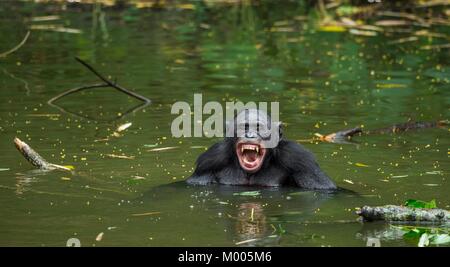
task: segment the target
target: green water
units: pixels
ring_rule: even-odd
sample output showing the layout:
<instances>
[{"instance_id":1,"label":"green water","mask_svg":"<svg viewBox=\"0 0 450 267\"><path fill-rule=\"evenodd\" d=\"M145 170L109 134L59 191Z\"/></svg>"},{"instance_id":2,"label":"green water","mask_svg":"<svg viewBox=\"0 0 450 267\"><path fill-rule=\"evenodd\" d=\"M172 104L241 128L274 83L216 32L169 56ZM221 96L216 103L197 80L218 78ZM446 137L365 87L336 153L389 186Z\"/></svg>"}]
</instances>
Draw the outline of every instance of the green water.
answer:
<instances>
[{"instance_id":1,"label":"green water","mask_svg":"<svg viewBox=\"0 0 450 267\"><path fill-rule=\"evenodd\" d=\"M68 238L77 237L83 246L235 246L238 242L255 239L241 246L365 246L368 237L380 237L382 246L416 246L416 241L405 240L385 223L363 223L356 221L355 208L364 205L401 204L408 198L436 200L439 207L449 208L449 129L431 129L401 134L376 135L356 138L357 144L302 143L315 154L320 165L338 185L358 193L329 195L311 192L296 193L296 189L273 189L222 187L189 187L182 182L193 170L196 157L217 140L208 138L171 138L170 125L175 116L170 113L171 105L177 101L193 102L193 93L203 93L203 101L279 101L286 138L300 142L318 133L325 134L363 124L369 130L413 119L427 121L448 119L450 114L449 68L450 50L424 50L419 47L429 44L427 38L399 45L389 44L403 35L362 37L340 32L315 32L312 23L299 16L308 12L301 4L272 5L268 3L255 6L240 5L190 9L104 9L103 17L94 17L91 5L77 6L44 5L19 2L14 4L2 1L0 5L0 51L6 51L20 42L30 25L58 24L83 31L79 33L33 30L25 45L0 61L0 246L65 246ZM141 103L110 88L86 91L63 98L57 103L65 112L46 103L50 98L70 88L99 81L74 60L75 55L85 59L103 73L118 78L118 83L151 99L151 105L117 119L129 109ZM16 150L12 142L15 135L30 144L52 163L75 166L75 172L38 172ZM32 22L32 16L60 15L59 21ZM133 123L121 136L111 136L116 127L127 122ZM259 196L235 196L234 191L262 190ZM449 28L444 26L430 29L448 36ZM106 154L125 155L135 159L111 158ZM100 232L104 233L101 241L94 240ZM174 148L157 151L150 150L167 147Z\"/></svg>"}]
</instances>

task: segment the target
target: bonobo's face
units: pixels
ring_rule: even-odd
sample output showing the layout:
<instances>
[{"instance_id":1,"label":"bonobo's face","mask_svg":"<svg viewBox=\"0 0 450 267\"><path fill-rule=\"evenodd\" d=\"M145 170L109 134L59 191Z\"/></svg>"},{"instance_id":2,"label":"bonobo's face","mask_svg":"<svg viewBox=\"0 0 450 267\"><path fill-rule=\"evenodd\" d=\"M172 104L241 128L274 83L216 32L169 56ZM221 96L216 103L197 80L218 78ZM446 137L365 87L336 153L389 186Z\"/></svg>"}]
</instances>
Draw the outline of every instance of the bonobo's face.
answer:
<instances>
[{"instance_id":1,"label":"bonobo's face","mask_svg":"<svg viewBox=\"0 0 450 267\"><path fill-rule=\"evenodd\" d=\"M273 147L267 147L268 142L267 141L271 133L271 124L270 117L265 112L252 109L248 110L245 110L238 114L235 119L234 124L236 128L235 132L237 139L236 138L235 149L237 158L242 169L249 173L254 173L261 169L269 149ZM276 129L277 133L278 129Z\"/></svg>"}]
</instances>

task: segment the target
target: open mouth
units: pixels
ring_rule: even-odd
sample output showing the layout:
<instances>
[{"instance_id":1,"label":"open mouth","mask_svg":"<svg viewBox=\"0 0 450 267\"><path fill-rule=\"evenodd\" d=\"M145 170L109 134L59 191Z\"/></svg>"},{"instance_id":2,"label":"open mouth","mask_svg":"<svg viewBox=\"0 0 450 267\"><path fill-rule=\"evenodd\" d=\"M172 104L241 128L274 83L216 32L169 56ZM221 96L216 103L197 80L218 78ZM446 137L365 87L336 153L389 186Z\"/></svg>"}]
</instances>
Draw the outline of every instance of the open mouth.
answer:
<instances>
[{"instance_id":1,"label":"open mouth","mask_svg":"<svg viewBox=\"0 0 450 267\"><path fill-rule=\"evenodd\" d=\"M263 162L266 151L267 150L258 143L241 142L236 145L236 154L239 160L240 165L245 171L250 172L254 172L258 171L261 167Z\"/></svg>"}]
</instances>

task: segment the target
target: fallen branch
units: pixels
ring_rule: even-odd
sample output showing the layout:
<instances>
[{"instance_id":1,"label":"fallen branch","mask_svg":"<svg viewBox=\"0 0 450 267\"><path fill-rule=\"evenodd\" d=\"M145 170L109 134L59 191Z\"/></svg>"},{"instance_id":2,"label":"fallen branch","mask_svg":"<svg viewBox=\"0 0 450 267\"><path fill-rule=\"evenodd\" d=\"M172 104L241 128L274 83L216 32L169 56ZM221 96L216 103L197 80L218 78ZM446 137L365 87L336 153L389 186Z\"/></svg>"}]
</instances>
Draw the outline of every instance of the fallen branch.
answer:
<instances>
[{"instance_id":1,"label":"fallen branch","mask_svg":"<svg viewBox=\"0 0 450 267\"><path fill-rule=\"evenodd\" d=\"M68 90L54 97L47 101L48 104L52 106L57 108L63 112L69 113L77 116L81 116L77 114L68 111L59 106L54 104L57 100L65 96L84 90L98 88L102 88L111 87L119 91L137 99L143 102L141 105L132 108L122 113L123 114L116 119L118 119L122 117L131 112L134 112L143 108L151 103L151 100L143 96L121 86L116 83L111 81L98 72L94 68L84 61L77 57L74 58L89 70L101 80L104 82L95 84L78 87Z\"/></svg>"},{"instance_id":2,"label":"fallen branch","mask_svg":"<svg viewBox=\"0 0 450 267\"><path fill-rule=\"evenodd\" d=\"M14 140L14 143L16 147L19 151L25 158L26 160L34 166L42 170L53 170L58 169L60 170L71 171L71 168L55 164L50 163L47 161L35 151L27 144L16 137Z\"/></svg>"},{"instance_id":3,"label":"fallen branch","mask_svg":"<svg viewBox=\"0 0 450 267\"><path fill-rule=\"evenodd\" d=\"M8 51L4 52L0 54L0 58L5 57L10 54L16 51L25 44L30 34L30 32L29 30L21 42L16 46Z\"/></svg>"},{"instance_id":4,"label":"fallen branch","mask_svg":"<svg viewBox=\"0 0 450 267\"><path fill-rule=\"evenodd\" d=\"M360 216L366 221L373 221L382 220L392 222L420 222L441 223L450 222L450 212L446 210L434 208L435 209L415 208L402 206L390 205L382 206L375 207L365 206L360 209L356 213Z\"/></svg>"},{"instance_id":5,"label":"fallen branch","mask_svg":"<svg viewBox=\"0 0 450 267\"><path fill-rule=\"evenodd\" d=\"M360 135L365 134L365 135L372 134L380 134L395 133L406 132L412 130L424 129L431 128L441 128L446 126L449 124L448 121L442 120L443 121L431 122L419 122L411 121L404 123L396 124L389 127L372 130L368 130L364 131L362 128L358 127L350 129L340 131L326 135L315 134L320 138L318 140L333 143L349 143L352 137L358 134Z\"/></svg>"}]
</instances>

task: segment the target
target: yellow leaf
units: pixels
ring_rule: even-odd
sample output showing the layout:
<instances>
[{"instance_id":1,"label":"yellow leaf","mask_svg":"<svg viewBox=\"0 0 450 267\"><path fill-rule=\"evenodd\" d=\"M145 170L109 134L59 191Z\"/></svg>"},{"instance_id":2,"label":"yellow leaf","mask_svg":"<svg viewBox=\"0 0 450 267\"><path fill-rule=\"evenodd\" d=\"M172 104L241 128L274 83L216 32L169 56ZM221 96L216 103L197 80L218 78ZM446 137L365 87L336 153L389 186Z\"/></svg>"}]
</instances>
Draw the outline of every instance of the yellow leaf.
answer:
<instances>
[{"instance_id":1,"label":"yellow leaf","mask_svg":"<svg viewBox=\"0 0 450 267\"><path fill-rule=\"evenodd\" d=\"M70 170L74 170L76 168L74 166L70 165L65 165L62 167L64 167Z\"/></svg>"},{"instance_id":2,"label":"yellow leaf","mask_svg":"<svg viewBox=\"0 0 450 267\"><path fill-rule=\"evenodd\" d=\"M376 84L377 88L389 89L390 88L404 88L407 86L404 84L398 84L392 83L389 83L385 84Z\"/></svg>"},{"instance_id":3,"label":"yellow leaf","mask_svg":"<svg viewBox=\"0 0 450 267\"><path fill-rule=\"evenodd\" d=\"M362 163L355 163L355 166L362 167L368 167L370 166Z\"/></svg>"},{"instance_id":4,"label":"yellow leaf","mask_svg":"<svg viewBox=\"0 0 450 267\"><path fill-rule=\"evenodd\" d=\"M193 10L195 9L195 5L191 4L180 4L176 6L181 9L188 9Z\"/></svg>"},{"instance_id":5,"label":"yellow leaf","mask_svg":"<svg viewBox=\"0 0 450 267\"><path fill-rule=\"evenodd\" d=\"M329 32L345 32L346 30L346 28L342 26L336 25L323 25L325 26L320 26L318 30L320 31Z\"/></svg>"}]
</instances>

